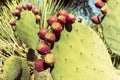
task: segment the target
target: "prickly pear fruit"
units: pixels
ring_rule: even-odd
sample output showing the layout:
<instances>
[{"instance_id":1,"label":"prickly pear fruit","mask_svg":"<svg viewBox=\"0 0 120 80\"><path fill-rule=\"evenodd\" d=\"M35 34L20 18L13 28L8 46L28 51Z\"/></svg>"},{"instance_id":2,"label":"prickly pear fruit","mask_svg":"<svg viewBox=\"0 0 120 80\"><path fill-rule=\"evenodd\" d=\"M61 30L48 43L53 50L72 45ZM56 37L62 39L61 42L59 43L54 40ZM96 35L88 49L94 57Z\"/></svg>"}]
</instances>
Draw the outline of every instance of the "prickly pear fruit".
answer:
<instances>
[{"instance_id":1,"label":"prickly pear fruit","mask_svg":"<svg viewBox=\"0 0 120 80\"><path fill-rule=\"evenodd\" d=\"M50 66L54 65L55 61L55 56L52 54L46 54L44 58L46 64L49 64Z\"/></svg>"},{"instance_id":2,"label":"prickly pear fruit","mask_svg":"<svg viewBox=\"0 0 120 80\"><path fill-rule=\"evenodd\" d=\"M75 22L76 19L74 15L73 14L69 14L67 18L67 24L71 24Z\"/></svg>"},{"instance_id":3,"label":"prickly pear fruit","mask_svg":"<svg viewBox=\"0 0 120 80\"><path fill-rule=\"evenodd\" d=\"M101 0L96 0L95 2L95 6L98 8L102 8L104 6L104 2Z\"/></svg>"},{"instance_id":4,"label":"prickly pear fruit","mask_svg":"<svg viewBox=\"0 0 120 80\"><path fill-rule=\"evenodd\" d=\"M93 16L91 19L93 23L98 24L100 24L100 21L98 16Z\"/></svg>"},{"instance_id":5,"label":"prickly pear fruit","mask_svg":"<svg viewBox=\"0 0 120 80\"><path fill-rule=\"evenodd\" d=\"M44 69L44 60L39 59L34 61L35 70L39 71L43 71Z\"/></svg>"},{"instance_id":6,"label":"prickly pear fruit","mask_svg":"<svg viewBox=\"0 0 120 80\"><path fill-rule=\"evenodd\" d=\"M51 27L54 34L60 34L62 30L62 25L58 22L53 22Z\"/></svg>"},{"instance_id":7,"label":"prickly pear fruit","mask_svg":"<svg viewBox=\"0 0 120 80\"><path fill-rule=\"evenodd\" d=\"M51 32L47 32L45 35L45 40L50 43L54 43L56 39L56 38L55 34Z\"/></svg>"},{"instance_id":8,"label":"prickly pear fruit","mask_svg":"<svg viewBox=\"0 0 120 80\"><path fill-rule=\"evenodd\" d=\"M61 15L65 17L66 19L68 16L68 14L65 10L61 10L57 12L57 16L60 16Z\"/></svg>"},{"instance_id":9,"label":"prickly pear fruit","mask_svg":"<svg viewBox=\"0 0 120 80\"><path fill-rule=\"evenodd\" d=\"M20 11L21 13L22 9L22 6L16 6L16 9Z\"/></svg>"},{"instance_id":10,"label":"prickly pear fruit","mask_svg":"<svg viewBox=\"0 0 120 80\"><path fill-rule=\"evenodd\" d=\"M104 14L104 16L107 12L107 7L105 6L104 5L101 9L102 14Z\"/></svg>"},{"instance_id":11,"label":"prickly pear fruit","mask_svg":"<svg viewBox=\"0 0 120 80\"><path fill-rule=\"evenodd\" d=\"M9 24L12 26L16 26L16 21L14 20L10 20Z\"/></svg>"},{"instance_id":12,"label":"prickly pear fruit","mask_svg":"<svg viewBox=\"0 0 120 80\"><path fill-rule=\"evenodd\" d=\"M39 9L36 8L32 9L32 12L36 15L37 15L39 11L37 10Z\"/></svg>"},{"instance_id":13,"label":"prickly pear fruit","mask_svg":"<svg viewBox=\"0 0 120 80\"><path fill-rule=\"evenodd\" d=\"M58 18L58 22L62 24L63 26L66 22L66 17L62 15L59 15Z\"/></svg>"},{"instance_id":14,"label":"prickly pear fruit","mask_svg":"<svg viewBox=\"0 0 120 80\"><path fill-rule=\"evenodd\" d=\"M25 11L27 8L27 4L23 4L22 7Z\"/></svg>"},{"instance_id":15,"label":"prickly pear fruit","mask_svg":"<svg viewBox=\"0 0 120 80\"><path fill-rule=\"evenodd\" d=\"M39 32L38 31L38 35L41 39L45 39L45 35L48 31L48 29L46 28L41 28Z\"/></svg>"},{"instance_id":16,"label":"prickly pear fruit","mask_svg":"<svg viewBox=\"0 0 120 80\"><path fill-rule=\"evenodd\" d=\"M53 22L57 22L58 20L59 19L55 16L50 16L47 20L48 24L51 25L52 25Z\"/></svg>"},{"instance_id":17,"label":"prickly pear fruit","mask_svg":"<svg viewBox=\"0 0 120 80\"><path fill-rule=\"evenodd\" d=\"M38 53L44 55L50 53L50 48L47 43L43 41L44 42L40 42L37 47L37 49Z\"/></svg>"},{"instance_id":18,"label":"prickly pear fruit","mask_svg":"<svg viewBox=\"0 0 120 80\"><path fill-rule=\"evenodd\" d=\"M32 4L30 3L27 4L27 9L30 10L32 9Z\"/></svg>"},{"instance_id":19,"label":"prickly pear fruit","mask_svg":"<svg viewBox=\"0 0 120 80\"><path fill-rule=\"evenodd\" d=\"M38 15L36 15L36 22L39 23L40 23L40 16Z\"/></svg>"}]
</instances>

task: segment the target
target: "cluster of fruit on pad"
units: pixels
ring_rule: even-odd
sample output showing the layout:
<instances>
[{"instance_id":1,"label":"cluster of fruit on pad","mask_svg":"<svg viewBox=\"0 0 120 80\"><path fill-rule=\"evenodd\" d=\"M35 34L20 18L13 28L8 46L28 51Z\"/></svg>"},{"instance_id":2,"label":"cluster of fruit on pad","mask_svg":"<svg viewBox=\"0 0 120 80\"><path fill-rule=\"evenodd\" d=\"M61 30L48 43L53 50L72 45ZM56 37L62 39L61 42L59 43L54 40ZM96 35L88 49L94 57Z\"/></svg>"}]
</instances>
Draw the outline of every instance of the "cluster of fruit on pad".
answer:
<instances>
[{"instance_id":1,"label":"cluster of fruit on pad","mask_svg":"<svg viewBox=\"0 0 120 80\"><path fill-rule=\"evenodd\" d=\"M24 10L32 11L36 18L36 22L39 23L40 21L40 16L38 14L39 12L37 8L33 5L29 3L28 4L24 4L20 6L21 5L17 6L16 5L16 10L12 11L12 15L18 18L19 20L21 16L21 12ZM10 22L9 22L11 26L16 26L16 21L14 20L10 20Z\"/></svg>"},{"instance_id":2,"label":"cluster of fruit on pad","mask_svg":"<svg viewBox=\"0 0 120 80\"><path fill-rule=\"evenodd\" d=\"M107 11L107 8L105 4L106 4L106 0L96 0L95 2L95 6L100 9L102 14L105 15L106 15ZM92 20L92 22L96 24L100 24L101 22L98 15L94 15L96 16L93 16L91 20Z\"/></svg>"},{"instance_id":3,"label":"cluster of fruit on pad","mask_svg":"<svg viewBox=\"0 0 120 80\"><path fill-rule=\"evenodd\" d=\"M41 71L47 68L48 67L50 67L54 65L55 61L55 56L52 54L51 49L51 45L55 43L56 39L56 35L57 37L62 31L64 26L66 25L70 25L74 23L76 19L74 15L72 14L68 14L65 10L61 10L57 12L56 16L50 16L47 20L47 22L50 27L49 31L47 28L41 28L38 33L38 35L40 39L40 41L37 47L37 52L42 55L42 58L44 59L37 59L35 62L35 68L37 71Z\"/></svg>"}]
</instances>

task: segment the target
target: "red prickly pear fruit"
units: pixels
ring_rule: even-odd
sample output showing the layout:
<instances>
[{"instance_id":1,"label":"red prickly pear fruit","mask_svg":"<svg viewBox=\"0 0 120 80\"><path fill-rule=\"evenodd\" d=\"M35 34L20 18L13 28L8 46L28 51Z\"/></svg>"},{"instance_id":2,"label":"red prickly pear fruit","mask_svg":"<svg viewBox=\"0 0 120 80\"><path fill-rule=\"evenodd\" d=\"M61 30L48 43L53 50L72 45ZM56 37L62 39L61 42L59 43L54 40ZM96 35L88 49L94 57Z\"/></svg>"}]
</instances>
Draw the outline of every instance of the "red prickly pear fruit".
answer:
<instances>
[{"instance_id":1,"label":"red prickly pear fruit","mask_svg":"<svg viewBox=\"0 0 120 80\"><path fill-rule=\"evenodd\" d=\"M38 15L36 15L36 22L39 23L40 23L40 16Z\"/></svg>"},{"instance_id":2,"label":"red prickly pear fruit","mask_svg":"<svg viewBox=\"0 0 120 80\"><path fill-rule=\"evenodd\" d=\"M21 13L22 9L22 6L16 6L16 10L17 8Z\"/></svg>"},{"instance_id":3,"label":"red prickly pear fruit","mask_svg":"<svg viewBox=\"0 0 120 80\"><path fill-rule=\"evenodd\" d=\"M68 13L64 10L61 10L57 12L57 16L63 15L66 19L68 17Z\"/></svg>"},{"instance_id":4,"label":"red prickly pear fruit","mask_svg":"<svg viewBox=\"0 0 120 80\"><path fill-rule=\"evenodd\" d=\"M56 39L56 38L55 34L51 32L47 32L45 35L45 40L50 43L54 43Z\"/></svg>"},{"instance_id":5,"label":"red prickly pear fruit","mask_svg":"<svg viewBox=\"0 0 120 80\"><path fill-rule=\"evenodd\" d=\"M32 9L32 4L30 3L27 4L27 9L30 10Z\"/></svg>"},{"instance_id":6,"label":"red prickly pear fruit","mask_svg":"<svg viewBox=\"0 0 120 80\"><path fill-rule=\"evenodd\" d=\"M45 39L45 35L48 31L48 29L47 28L43 28L39 30L41 31L38 32L38 36L42 39Z\"/></svg>"},{"instance_id":7,"label":"red prickly pear fruit","mask_svg":"<svg viewBox=\"0 0 120 80\"><path fill-rule=\"evenodd\" d=\"M104 16L107 12L107 7L105 6L104 5L101 9L102 14L104 14Z\"/></svg>"},{"instance_id":8,"label":"red prickly pear fruit","mask_svg":"<svg viewBox=\"0 0 120 80\"><path fill-rule=\"evenodd\" d=\"M17 9L15 12L16 12L16 16L19 17L21 13L21 11Z\"/></svg>"},{"instance_id":9,"label":"red prickly pear fruit","mask_svg":"<svg viewBox=\"0 0 120 80\"><path fill-rule=\"evenodd\" d=\"M74 23L76 19L74 15L73 14L69 14L67 18L67 23L70 24Z\"/></svg>"},{"instance_id":10,"label":"red prickly pear fruit","mask_svg":"<svg viewBox=\"0 0 120 80\"><path fill-rule=\"evenodd\" d=\"M22 7L25 11L27 8L27 4L23 4Z\"/></svg>"},{"instance_id":11,"label":"red prickly pear fruit","mask_svg":"<svg viewBox=\"0 0 120 80\"><path fill-rule=\"evenodd\" d=\"M12 26L16 26L16 21L14 20L10 20L9 24Z\"/></svg>"},{"instance_id":12,"label":"red prickly pear fruit","mask_svg":"<svg viewBox=\"0 0 120 80\"><path fill-rule=\"evenodd\" d=\"M38 10L37 8L33 8L32 11L34 14L35 15L37 15L39 11Z\"/></svg>"},{"instance_id":13,"label":"red prickly pear fruit","mask_svg":"<svg viewBox=\"0 0 120 80\"><path fill-rule=\"evenodd\" d=\"M95 6L98 8L102 8L104 6L104 2L101 0L96 0L95 2Z\"/></svg>"},{"instance_id":14,"label":"red prickly pear fruit","mask_svg":"<svg viewBox=\"0 0 120 80\"><path fill-rule=\"evenodd\" d=\"M44 42L40 42L37 47L37 50L39 54L44 55L50 53L50 48L47 43L43 41Z\"/></svg>"},{"instance_id":15,"label":"red prickly pear fruit","mask_svg":"<svg viewBox=\"0 0 120 80\"><path fill-rule=\"evenodd\" d=\"M14 17L15 16L17 15L16 11L12 11L11 13Z\"/></svg>"},{"instance_id":16,"label":"red prickly pear fruit","mask_svg":"<svg viewBox=\"0 0 120 80\"><path fill-rule=\"evenodd\" d=\"M62 24L62 25L66 23L66 17L62 15L59 15L58 18L58 22Z\"/></svg>"},{"instance_id":17,"label":"red prickly pear fruit","mask_svg":"<svg viewBox=\"0 0 120 80\"><path fill-rule=\"evenodd\" d=\"M91 19L93 23L98 24L100 24L100 21L98 16L93 16Z\"/></svg>"},{"instance_id":18,"label":"red prickly pear fruit","mask_svg":"<svg viewBox=\"0 0 120 80\"><path fill-rule=\"evenodd\" d=\"M57 22L58 20L59 19L55 16L50 16L47 20L48 24L51 25L52 25L53 22Z\"/></svg>"},{"instance_id":19,"label":"red prickly pear fruit","mask_svg":"<svg viewBox=\"0 0 120 80\"><path fill-rule=\"evenodd\" d=\"M35 70L37 70L39 72L44 70L44 60L40 59L34 61Z\"/></svg>"},{"instance_id":20,"label":"red prickly pear fruit","mask_svg":"<svg viewBox=\"0 0 120 80\"><path fill-rule=\"evenodd\" d=\"M46 54L44 58L46 64L49 64L50 66L54 65L56 60L55 61L55 56L52 54Z\"/></svg>"},{"instance_id":21,"label":"red prickly pear fruit","mask_svg":"<svg viewBox=\"0 0 120 80\"><path fill-rule=\"evenodd\" d=\"M54 34L60 34L62 30L62 25L58 22L53 22L51 27Z\"/></svg>"}]
</instances>

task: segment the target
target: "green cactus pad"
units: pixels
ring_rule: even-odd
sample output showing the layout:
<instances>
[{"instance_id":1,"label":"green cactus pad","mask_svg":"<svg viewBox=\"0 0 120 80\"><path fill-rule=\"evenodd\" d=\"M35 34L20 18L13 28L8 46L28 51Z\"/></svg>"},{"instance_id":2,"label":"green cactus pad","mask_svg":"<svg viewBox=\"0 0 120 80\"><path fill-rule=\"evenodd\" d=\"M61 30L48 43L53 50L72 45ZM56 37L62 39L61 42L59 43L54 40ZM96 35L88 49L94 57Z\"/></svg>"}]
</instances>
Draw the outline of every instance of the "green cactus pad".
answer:
<instances>
[{"instance_id":1,"label":"green cactus pad","mask_svg":"<svg viewBox=\"0 0 120 80\"><path fill-rule=\"evenodd\" d=\"M5 80L15 80L21 72L22 66L21 65L22 63L20 59L17 58L19 57L13 56L9 58L5 61L5 63L3 67L3 75Z\"/></svg>"},{"instance_id":2,"label":"green cactus pad","mask_svg":"<svg viewBox=\"0 0 120 80\"><path fill-rule=\"evenodd\" d=\"M114 69L111 62L110 57L104 44L97 34L88 26L86 24L78 23L76 21L71 28L71 32L70 30L70 26L68 31L64 28L63 32L61 33L60 40L57 42L56 42L52 51L56 58L56 62L52 71L52 75L54 80L114 80L114 75L113 69Z\"/></svg>"},{"instance_id":3,"label":"green cactus pad","mask_svg":"<svg viewBox=\"0 0 120 80\"><path fill-rule=\"evenodd\" d=\"M4 80L18 80L16 79L23 80L29 80L30 76L30 75L27 63L19 57L15 56L12 56L6 60L4 65L3 68L3 72Z\"/></svg>"},{"instance_id":4,"label":"green cactus pad","mask_svg":"<svg viewBox=\"0 0 120 80\"><path fill-rule=\"evenodd\" d=\"M30 48L35 49L36 49L36 47L38 40L38 35L37 34L39 30L39 27L36 23L35 15L30 11L23 11L21 15L21 18L18 20L17 21L16 32L18 36L22 41L24 43L30 47Z\"/></svg>"},{"instance_id":5,"label":"green cactus pad","mask_svg":"<svg viewBox=\"0 0 120 80\"><path fill-rule=\"evenodd\" d=\"M119 14L120 8L120 1L118 0L109 0L107 5L108 11L108 12L104 19L102 23L103 28L103 32L104 38L106 41L111 50L115 53L119 55L120 55L120 24L119 26L120 22L120 12Z\"/></svg>"}]
</instances>

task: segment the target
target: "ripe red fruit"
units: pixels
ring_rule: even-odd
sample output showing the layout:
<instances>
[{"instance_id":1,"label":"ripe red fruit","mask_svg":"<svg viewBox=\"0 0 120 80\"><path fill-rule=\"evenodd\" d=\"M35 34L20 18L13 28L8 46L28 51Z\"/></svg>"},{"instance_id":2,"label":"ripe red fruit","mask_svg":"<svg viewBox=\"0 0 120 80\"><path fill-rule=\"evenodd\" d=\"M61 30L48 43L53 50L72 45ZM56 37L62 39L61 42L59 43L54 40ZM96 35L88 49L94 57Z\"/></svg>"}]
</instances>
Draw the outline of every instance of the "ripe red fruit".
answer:
<instances>
[{"instance_id":1,"label":"ripe red fruit","mask_svg":"<svg viewBox=\"0 0 120 80\"><path fill-rule=\"evenodd\" d=\"M47 43L43 41L44 42L40 42L37 47L37 49L38 53L44 55L50 53L50 48Z\"/></svg>"},{"instance_id":2,"label":"ripe red fruit","mask_svg":"<svg viewBox=\"0 0 120 80\"><path fill-rule=\"evenodd\" d=\"M38 15L36 15L36 22L39 23L40 23L40 16Z\"/></svg>"},{"instance_id":3,"label":"ripe red fruit","mask_svg":"<svg viewBox=\"0 0 120 80\"><path fill-rule=\"evenodd\" d=\"M22 7L25 11L27 8L27 4L23 4Z\"/></svg>"},{"instance_id":4,"label":"ripe red fruit","mask_svg":"<svg viewBox=\"0 0 120 80\"><path fill-rule=\"evenodd\" d=\"M66 19L68 17L68 13L64 10L61 10L57 12L57 16L63 15Z\"/></svg>"},{"instance_id":5,"label":"ripe red fruit","mask_svg":"<svg viewBox=\"0 0 120 80\"><path fill-rule=\"evenodd\" d=\"M22 6L16 6L16 10L17 8L21 13L22 9Z\"/></svg>"},{"instance_id":6,"label":"ripe red fruit","mask_svg":"<svg viewBox=\"0 0 120 80\"><path fill-rule=\"evenodd\" d=\"M92 18L92 22L96 24L100 24L100 21L98 16L93 16Z\"/></svg>"},{"instance_id":7,"label":"ripe red fruit","mask_svg":"<svg viewBox=\"0 0 120 80\"><path fill-rule=\"evenodd\" d=\"M10 20L9 24L12 26L16 26L16 21L14 20Z\"/></svg>"},{"instance_id":8,"label":"ripe red fruit","mask_svg":"<svg viewBox=\"0 0 120 80\"><path fill-rule=\"evenodd\" d=\"M12 11L11 13L14 17L15 16L17 15L16 11Z\"/></svg>"},{"instance_id":9,"label":"ripe red fruit","mask_svg":"<svg viewBox=\"0 0 120 80\"><path fill-rule=\"evenodd\" d=\"M104 16L107 12L107 7L105 6L104 5L101 9L102 14L104 14Z\"/></svg>"},{"instance_id":10,"label":"ripe red fruit","mask_svg":"<svg viewBox=\"0 0 120 80\"><path fill-rule=\"evenodd\" d=\"M62 24L62 25L66 23L66 17L62 15L59 15L58 18L58 22Z\"/></svg>"},{"instance_id":11,"label":"ripe red fruit","mask_svg":"<svg viewBox=\"0 0 120 80\"><path fill-rule=\"evenodd\" d=\"M51 27L53 32L53 33L58 34L60 34L62 30L62 25L58 22L53 22Z\"/></svg>"},{"instance_id":12,"label":"ripe red fruit","mask_svg":"<svg viewBox=\"0 0 120 80\"><path fill-rule=\"evenodd\" d=\"M39 71L43 71L44 69L44 60L39 59L34 61L35 70Z\"/></svg>"},{"instance_id":13,"label":"ripe red fruit","mask_svg":"<svg viewBox=\"0 0 120 80\"><path fill-rule=\"evenodd\" d=\"M53 64L54 66L55 60L55 56L52 54L46 54L44 58L46 64L48 64L52 66Z\"/></svg>"},{"instance_id":14,"label":"ripe red fruit","mask_svg":"<svg viewBox=\"0 0 120 80\"><path fill-rule=\"evenodd\" d=\"M51 32L47 32L45 35L45 40L50 43L54 43L56 39L56 38L55 34Z\"/></svg>"},{"instance_id":15,"label":"ripe red fruit","mask_svg":"<svg viewBox=\"0 0 120 80\"><path fill-rule=\"evenodd\" d=\"M48 29L47 28L43 28L39 30L41 31L38 32L38 36L42 39L45 39L45 35L48 31Z\"/></svg>"},{"instance_id":16,"label":"ripe red fruit","mask_svg":"<svg viewBox=\"0 0 120 80\"><path fill-rule=\"evenodd\" d=\"M69 14L67 18L67 23L70 24L74 23L76 19L74 15L73 14Z\"/></svg>"},{"instance_id":17,"label":"ripe red fruit","mask_svg":"<svg viewBox=\"0 0 120 80\"><path fill-rule=\"evenodd\" d=\"M59 19L55 16L50 16L47 20L47 21L50 26L53 22L57 22L58 20Z\"/></svg>"},{"instance_id":18,"label":"ripe red fruit","mask_svg":"<svg viewBox=\"0 0 120 80\"><path fill-rule=\"evenodd\" d=\"M102 8L104 6L104 2L101 0L96 0L95 2L95 6L98 8Z\"/></svg>"},{"instance_id":19,"label":"ripe red fruit","mask_svg":"<svg viewBox=\"0 0 120 80\"><path fill-rule=\"evenodd\" d=\"M32 11L34 14L35 15L37 15L39 11L38 10L37 8L33 8Z\"/></svg>"},{"instance_id":20,"label":"ripe red fruit","mask_svg":"<svg viewBox=\"0 0 120 80\"><path fill-rule=\"evenodd\" d=\"M27 4L27 9L30 10L32 9L32 4L30 3Z\"/></svg>"}]
</instances>

